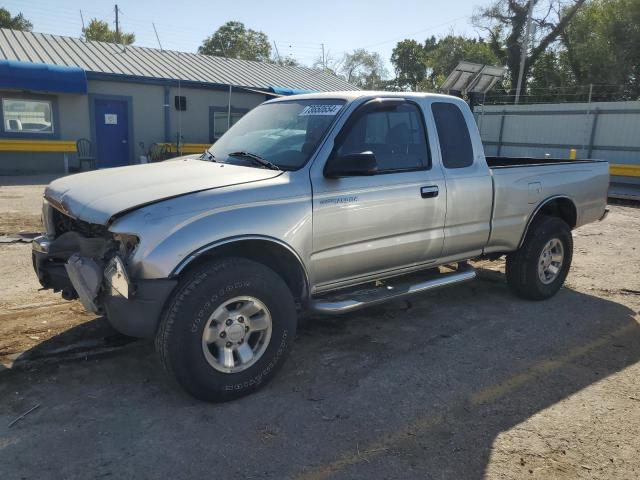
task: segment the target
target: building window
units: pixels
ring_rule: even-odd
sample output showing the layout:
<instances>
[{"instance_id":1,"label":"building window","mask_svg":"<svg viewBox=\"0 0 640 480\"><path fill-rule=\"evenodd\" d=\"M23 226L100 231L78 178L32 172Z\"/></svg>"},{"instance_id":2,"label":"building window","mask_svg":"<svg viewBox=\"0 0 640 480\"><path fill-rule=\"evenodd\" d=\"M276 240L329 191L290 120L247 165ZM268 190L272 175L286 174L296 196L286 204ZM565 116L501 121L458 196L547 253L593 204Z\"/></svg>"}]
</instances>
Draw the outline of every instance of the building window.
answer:
<instances>
[{"instance_id":1,"label":"building window","mask_svg":"<svg viewBox=\"0 0 640 480\"><path fill-rule=\"evenodd\" d=\"M14 98L3 98L2 103L3 125L5 133L14 134L54 134L54 129L52 101L47 100L22 99Z\"/></svg>"},{"instance_id":2,"label":"building window","mask_svg":"<svg viewBox=\"0 0 640 480\"><path fill-rule=\"evenodd\" d=\"M227 131L229 119L228 118L228 112L227 108L219 107L210 107L209 126L209 141L212 143L216 141ZM231 112L230 121L231 126L235 125L240 118L249 110L247 109L240 109L232 108Z\"/></svg>"},{"instance_id":3,"label":"building window","mask_svg":"<svg viewBox=\"0 0 640 480\"><path fill-rule=\"evenodd\" d=\"M174 100L175 109L179 111L186 111L187 107L186 96L176 96L175 95Z\"/></svg>"}]
</instances>

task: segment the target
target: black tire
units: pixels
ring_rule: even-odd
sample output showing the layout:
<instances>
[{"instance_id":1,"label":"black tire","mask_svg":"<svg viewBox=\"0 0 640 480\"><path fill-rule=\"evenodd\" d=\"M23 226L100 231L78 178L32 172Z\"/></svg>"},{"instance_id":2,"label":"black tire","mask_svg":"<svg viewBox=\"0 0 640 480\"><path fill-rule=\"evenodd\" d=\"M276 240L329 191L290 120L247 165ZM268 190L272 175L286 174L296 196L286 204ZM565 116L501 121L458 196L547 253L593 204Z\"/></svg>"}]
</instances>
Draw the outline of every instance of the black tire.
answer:
<instances>
[{"instance_id":1,"label":"black tire","mask_svg":"<svg viewBox=\"0 0 640 480\"><path fill-rule=\"evenodd\" d=\"M262 264L242 258L227 258L205 264L186 275L179 285L164 311L156 337L156 349L164 366L187 392L201 400L218 402L238 398L251 393L266 384L283 364L295 336L297 319L294 300L288 287L276 273ZM272 328L267 347L257 361L243 371L232 373L218 371L208 361L203 350L203 331L210 316L221 305L238 296L250 296L262 302L270 311Z\"/></svg>"},{"instance_id":2,"label":"black tire","mask_svg":"<svg viewBox=\"0 0 640 480\"><path fill-rule=\"evenodd\" d=\"M565 280L571 265L573 249L573 242L570 228L564 221L556 217L540 216L531 223L522 247L518 250L508 255L506 261L506 277L508 285L514 294L522 298L533 300L542 300L550 298L558 292ZM538 263L544 247L551 239L558 239L562 244L564 256L558 273L554 280L547 284L542 281L538 273Z\"/></svg>"}]
</instances>

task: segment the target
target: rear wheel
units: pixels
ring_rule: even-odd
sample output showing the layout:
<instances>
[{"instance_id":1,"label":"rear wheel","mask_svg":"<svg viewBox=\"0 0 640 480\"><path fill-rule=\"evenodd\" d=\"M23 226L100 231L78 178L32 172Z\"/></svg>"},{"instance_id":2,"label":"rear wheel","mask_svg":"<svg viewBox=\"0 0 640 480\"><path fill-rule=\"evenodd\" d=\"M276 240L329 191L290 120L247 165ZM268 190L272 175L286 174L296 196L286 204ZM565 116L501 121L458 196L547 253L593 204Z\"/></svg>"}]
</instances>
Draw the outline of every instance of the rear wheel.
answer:
<instances>
[{"instance_id":1,"label":"rear wheel","mask_svg":"<svg viewBox=\"0 0 640 480\"><path fill-rule=\"evenodd\" d=\"M295 335L297 321L294 300L286 284L276 273L262 264L241 258L230 258L203 265L184 278L164 313L156 339L156 348L166 369L172 373L182 387L195 397L207 401L224 401L250 394L268 382L282 364Z\"/></svg>"},{"instance_id":2,"label":"rear wheel","mask_svg":"<svg viewBox=\"0 0 640 480\"><path fill-rule=\"evenodd\" d=\"M549 298L557 293L566 279L572 260L573 243L570 228L564 221L556 217L540 216L532 222L522 247L517 251L507 255L506 274L508 285L515 294L523 298L534 300L541 300Z\"/></svg>"}]
</instances>

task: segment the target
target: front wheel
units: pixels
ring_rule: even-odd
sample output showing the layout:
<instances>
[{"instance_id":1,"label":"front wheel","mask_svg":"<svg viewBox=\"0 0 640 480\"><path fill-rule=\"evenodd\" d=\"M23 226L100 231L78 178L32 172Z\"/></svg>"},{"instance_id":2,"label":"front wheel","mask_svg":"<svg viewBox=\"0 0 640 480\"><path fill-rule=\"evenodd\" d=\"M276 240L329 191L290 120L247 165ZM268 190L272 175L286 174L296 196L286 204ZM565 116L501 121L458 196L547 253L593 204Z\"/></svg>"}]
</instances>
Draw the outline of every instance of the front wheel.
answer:
<instances>
[{"instance_id":1,"label":"front wheel","mask_svg":"<svg viewBox=\"0 0 640 480\"><path fill-rule=\"evenodd\" d=\"M508 255L506 263L506 276L508 284L512 291L520 297L532 300L544 300L556 294L566 279L572 261L573 243L570 227L562 220L555 217L541 216L533 221L522 246L519 250Z\"/></svg>"},{"instance_id":2,"label":"front wheel","mask_svg":"<svg viewBox=\"0 0 640 480\"><path fill-rule=\"evenodd\" d=\"M294 300L286 284L276 273L264 265L243 258L229 258L203 265L183 279L164 314L156 339L156 348L166 369L173 374L181 386L196 398L207 401L225 401L243 396L256 390L268 382L283 363L295 335L297 321Z\"/></svg>"}]
</instances>

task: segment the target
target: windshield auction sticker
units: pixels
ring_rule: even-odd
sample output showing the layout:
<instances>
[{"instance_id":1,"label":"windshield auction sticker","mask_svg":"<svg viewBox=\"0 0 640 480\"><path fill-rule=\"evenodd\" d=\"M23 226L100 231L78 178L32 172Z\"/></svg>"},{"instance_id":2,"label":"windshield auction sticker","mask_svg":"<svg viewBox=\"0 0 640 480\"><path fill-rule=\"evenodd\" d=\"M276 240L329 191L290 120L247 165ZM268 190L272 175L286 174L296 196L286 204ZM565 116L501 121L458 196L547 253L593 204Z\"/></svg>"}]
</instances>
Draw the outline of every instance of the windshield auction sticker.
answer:
<instances>
[{"instance_id":1,"label":"windshield auction sticker","mask_svg":"<svg viewBox=\"0 0 640 480\"><path fill-rule=\"evenodd\" d=\"M298 116L305 116L328 115L336 115L340 109L342 105L330 104L324 105L321 104L317 105L310 105L305 107Z\"/></svg>"}]
</instances>

